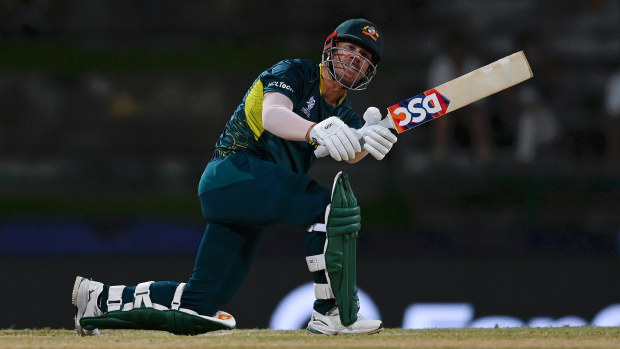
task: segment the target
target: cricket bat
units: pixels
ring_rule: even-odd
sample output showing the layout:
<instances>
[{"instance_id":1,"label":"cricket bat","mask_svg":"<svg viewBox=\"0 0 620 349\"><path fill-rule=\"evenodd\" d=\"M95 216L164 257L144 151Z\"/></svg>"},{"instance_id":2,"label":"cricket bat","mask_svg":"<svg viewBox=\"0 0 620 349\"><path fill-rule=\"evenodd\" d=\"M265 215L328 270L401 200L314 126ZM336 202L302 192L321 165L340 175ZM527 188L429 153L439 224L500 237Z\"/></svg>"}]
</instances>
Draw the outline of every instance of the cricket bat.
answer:
<instances>
[{"instance_id":1,"label":"cricket bat","mask_svg":"<svg viewBox=\"0 0 620 349\"><path fill-rule=\"evenodd\" d=\"M513 86L534 76L523 52L519 51L422 93L402 101L387 108L389 114L381 120L365 120L367 125L378 124L396 130L399 134L475 102L481 99ZM315 150L317 157L325 156L329 154L323 145Z\"/></svg>"}]
</instances>

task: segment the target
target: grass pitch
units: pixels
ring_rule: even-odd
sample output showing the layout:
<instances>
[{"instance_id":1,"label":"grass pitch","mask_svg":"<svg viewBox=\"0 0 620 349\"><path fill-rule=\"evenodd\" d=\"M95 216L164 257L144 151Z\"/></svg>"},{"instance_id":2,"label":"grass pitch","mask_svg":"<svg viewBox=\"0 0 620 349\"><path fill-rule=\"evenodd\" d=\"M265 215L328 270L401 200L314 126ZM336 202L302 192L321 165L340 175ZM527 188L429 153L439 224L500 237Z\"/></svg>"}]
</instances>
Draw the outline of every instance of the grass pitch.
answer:
<instances>
[{"instance_id":1,"label":"grass pitch","mask_svg":"<svg viewBox=\"0 0 620 349\"><path fill-rule=\"evenodd\" d=\"M596 348L615 349L620 348L620 328L572 327L557 328L467 329L419 330L387 329L377 335L347 336L323 336L309 334L302 330L293 331L249 330L218 331L196 336L176 336L166 332L126 330L104 330L101 337L79 337L73 330L38 329L16 330L10 329L0 330L0 348L94 348L125 348L140 349L177 348L366 348L485 348L493 349L514 348L572 348L579 349Z\"/></svg>"}]
</instances>

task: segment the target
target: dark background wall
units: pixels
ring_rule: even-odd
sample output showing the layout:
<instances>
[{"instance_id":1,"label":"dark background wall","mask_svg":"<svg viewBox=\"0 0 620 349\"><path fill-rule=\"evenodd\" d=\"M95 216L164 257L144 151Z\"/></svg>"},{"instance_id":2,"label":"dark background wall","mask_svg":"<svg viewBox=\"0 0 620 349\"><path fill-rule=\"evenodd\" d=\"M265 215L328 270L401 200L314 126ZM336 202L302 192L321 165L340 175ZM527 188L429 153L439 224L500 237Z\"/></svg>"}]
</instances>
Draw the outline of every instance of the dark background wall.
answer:
<instances>
[{"instance_id":1,"label":"dark background wall","mask_svg":"<svg viewBox=\"0 0 620 349\"><path fill-rule=\"evenodd\" d=\"M480 160L473 147L471 107L449 116L455 124L449 150L441 163L434 154L433 122L401 136L393 152L381 163L369 158L352 167L323 158L310 174L326 187L340 168L349 172L363 210L363 230L360 235L360 286L374 298L388 327L401 326L404 307L415 302L472 303L477 317L502 314L526 320L539 316L577 315L589 321L603 308L619 302L620 171L610 149L612 120L605 108L606 83L620 67L620 3L608 0L558 1L328 1L306 2L184 1L30 1L0 2L0 281L0 327L72 327L69 292L76 273L110 283L134 284L146 280L185 280L191 273L194 255L203 227L195 188L220 132L256 75L282 58L319 59L324 38L344 19L360 16L372 20L383 30L386 42L384 59L369 90L349 94L361 114L368 106L386 107L429 88L427 73L437 56L447 51L449 39L459 37L483 65L519 50L525 50L535 75L533 82L489 97L483 107L492 156ZM303 259L303 230L279 225L271 229L246 284L227 309L237 316L240 327L265 327L278 301L292 289L310 280ZM527 158L516 156L526 102L523 86L535 86L537 104L554 122L535 122L534 130L557 130Z\"/></svg>"}]
</instances>

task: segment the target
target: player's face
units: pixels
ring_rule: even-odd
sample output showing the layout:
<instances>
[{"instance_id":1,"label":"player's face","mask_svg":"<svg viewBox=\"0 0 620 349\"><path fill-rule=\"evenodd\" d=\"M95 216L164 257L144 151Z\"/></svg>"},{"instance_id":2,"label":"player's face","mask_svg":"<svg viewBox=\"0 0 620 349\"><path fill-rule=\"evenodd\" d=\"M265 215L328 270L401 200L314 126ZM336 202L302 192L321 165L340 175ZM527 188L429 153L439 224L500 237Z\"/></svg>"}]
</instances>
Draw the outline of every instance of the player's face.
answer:
<instances>
[{"instance_id":1,"label":"player's face","mask_svg":"<svg viewBox=\"0 0 620 349\"><path fill-rule=\"evenodd\" d=\"M362 47L348 42L337 42L333 60L333 65L336 76L341 77L341 81L346 84L352 86L361 80L368 70L372 61L372 55Z\"/></svg>"}]
</instances>

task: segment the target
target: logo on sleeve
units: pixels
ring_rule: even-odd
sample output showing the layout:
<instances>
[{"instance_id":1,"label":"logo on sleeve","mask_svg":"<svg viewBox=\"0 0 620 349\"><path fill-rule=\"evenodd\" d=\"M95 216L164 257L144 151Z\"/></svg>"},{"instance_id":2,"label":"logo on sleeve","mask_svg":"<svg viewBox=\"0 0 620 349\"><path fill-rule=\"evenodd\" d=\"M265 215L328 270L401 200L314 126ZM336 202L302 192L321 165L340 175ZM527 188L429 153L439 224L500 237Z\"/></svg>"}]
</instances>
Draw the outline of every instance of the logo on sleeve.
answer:
<instances>
[{"instance_id":1,"label":"logo on sleeve","mask_svg":"<svg viewBox=\"0 0 620 349\"><path fill-rule=\"evenodd\" d=\"M315 100L313 95L306 103L307 103L307 107L302 108L301 110L307 117L311 117L310 116L311 111L315 104Z\"/></svg>"},{"instance_id":2,"label":"logo on sleeve","mask_svg":"<svg viewBox=\"0 0 620 349\"><path fill-rule=\"evenodd\" d=\"M268 87L275 87L287 90L293 93L295 93L294 92L293 88L289 85L281 81L273 81L268 84Z\"/></svg>"}]
</instances>

